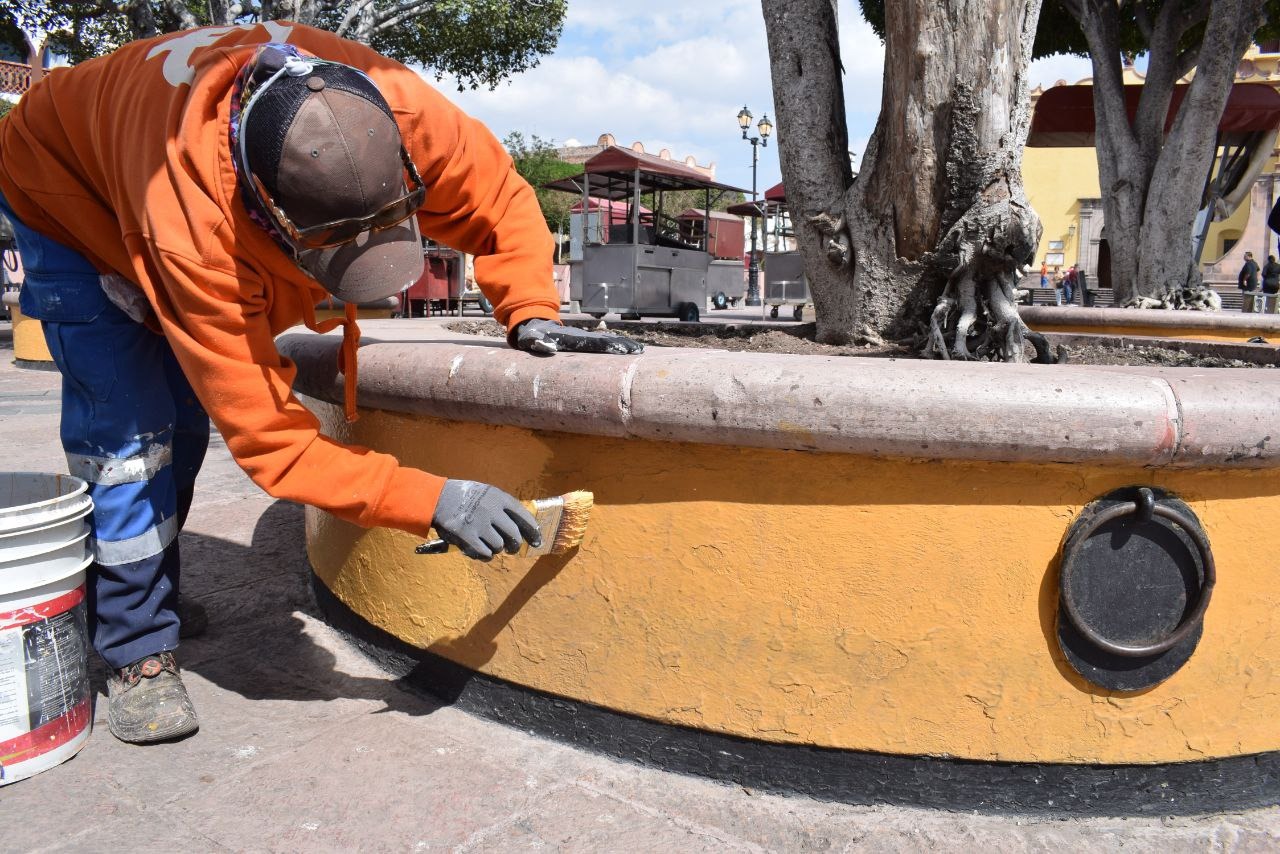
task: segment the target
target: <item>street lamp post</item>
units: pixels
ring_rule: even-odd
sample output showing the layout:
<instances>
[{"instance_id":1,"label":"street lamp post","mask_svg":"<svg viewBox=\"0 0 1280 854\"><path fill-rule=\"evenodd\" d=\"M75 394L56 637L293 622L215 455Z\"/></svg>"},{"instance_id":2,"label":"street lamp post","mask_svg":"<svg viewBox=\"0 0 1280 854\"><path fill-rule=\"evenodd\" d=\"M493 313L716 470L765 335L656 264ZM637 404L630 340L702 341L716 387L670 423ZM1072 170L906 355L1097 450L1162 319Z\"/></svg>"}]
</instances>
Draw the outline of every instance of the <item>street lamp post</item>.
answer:
<instances>
[{"instance_id":1,"label":"street lamp post","mask_svg":"<svg viewBox=\"0 0 1280 854\"><path fill-rule=\"evenodd\" d=\"M752 145L752 203L757 201L757 177L758 147L767 147L767 140L774 127L766 114L757 124L760 137L749 136L748 132L753 116L744 104L743 109L736 115L742 132L742 138ZM757 217L753 215L751 219L751 245L748 269L748 289L745 306L758 306L762 304L759 286L759 267L757 257Z\"/></svg>"}]
</instances>

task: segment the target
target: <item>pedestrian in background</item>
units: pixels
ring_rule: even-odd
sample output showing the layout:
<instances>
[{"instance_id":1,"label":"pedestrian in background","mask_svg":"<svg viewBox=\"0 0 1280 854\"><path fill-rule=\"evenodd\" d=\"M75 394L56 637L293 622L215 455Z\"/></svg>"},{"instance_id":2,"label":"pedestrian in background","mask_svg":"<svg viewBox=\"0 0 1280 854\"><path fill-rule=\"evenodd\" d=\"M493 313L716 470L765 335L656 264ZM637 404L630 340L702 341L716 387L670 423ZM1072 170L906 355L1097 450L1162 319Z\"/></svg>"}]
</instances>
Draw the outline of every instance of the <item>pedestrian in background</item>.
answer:
<instances>
[{"instance_id":1,"label":"pedestrian in background","mask_svg":"<svg viewBox=\"0 0 1280 854\"><path fill-rule=\"evenodd\" d=\"M1083 268L1076 268L1076 282L1082 296L1082 305L1085 307L1093 307L1096 303L1096 283L1091 279Z\"/></svg>"},{"instance_id":2,"label":"pedestrian in background","mask_svg":"<svg viewBox=\"0 0 1280 854\"><path fill-rule=\"evenodd\" d=\"M1254 260L1252 252L1245 252L1244 257L1244 263L1238 277L1238 286L1241 290L1248 291L1257 291L1259 283L1259 268L1257 262Z\"/></svg>"},{"instance_id":3,"label":"pedestrian in background","mask_svg":"<svg viewBox=\"0 0 1280 854\"><path fill-rule=\"evenodd\" d=\"M1069 271L1063 272L1058 268L1055 268L1054 280L1055 282L1055 304L1059 306L1071 304L1073 294Z\"/></svg>"},{"instance_id":4,"label":"pedestrian in background","mask_svg":"<svg viewBox=\"0 0 1280 854\"><path fill-rule=\"evenodd\" d=\"M1274 295L1280 292L1280 262L1277 262L1276 255L1270 255L1261 272L1262 280L1262 286L1264 293Z\"/></svg>"}]
</instances>

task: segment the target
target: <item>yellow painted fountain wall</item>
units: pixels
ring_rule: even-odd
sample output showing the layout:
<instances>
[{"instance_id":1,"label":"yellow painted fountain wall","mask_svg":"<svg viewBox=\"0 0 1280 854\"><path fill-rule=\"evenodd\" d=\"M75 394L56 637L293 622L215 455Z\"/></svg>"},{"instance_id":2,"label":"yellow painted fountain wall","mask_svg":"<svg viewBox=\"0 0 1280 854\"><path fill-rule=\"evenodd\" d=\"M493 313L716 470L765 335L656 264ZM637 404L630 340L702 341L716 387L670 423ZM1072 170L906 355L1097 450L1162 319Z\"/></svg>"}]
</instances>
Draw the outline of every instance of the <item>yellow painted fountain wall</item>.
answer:
<instances>
[{"instance_id":1,"label":"yellow painted fountain wall","mask_svg":"<svg viewBox=\"0 0 1280 854\"><path fill-rule=\"evenodd\" d=\"M1262 337L1273 342L1277 339L1277 327L1266 324L1274 315L1256 315L1259 319L1257 326L1241 326L1209 328L1203 326L1144 323L1135 322L1148 318L1146 312L1131 311L1134 316L1134 323L1124 323L1089 325L1073 322L1069 319L1054 317L1037 318L1028 324L1034 331L1068 334L1083 334L1117 336L1136 338L1173 338L1200 341L1212 341L1232 343L1245 343L1255 337ZM1178 312L1191 316L1192 312Z\"/></svg>"},{"instance_id":2,"label":"yellow painted fountain wall","mask_svg":"<svg viewBox=\"0 0 1280 854\"><path fill-rule=\"evenodd\" d=\"M888 461L842 455L608 439L452 422L375 411L347 426L337 408L310 401L333 436L395 453L404 463L453 477L492 481L525 498L590 488L597 499L584 544L570 556L472 562L458 555L415 557L413 536L383 529L366 531L308 509L307 540L311 562L322 582L358 614L397 637L469 667L525 686L649 718L765 740L866 750L1001 760L1083 763L1167 762L1276 750L1280 715L1280 588L1275 581L1280 545L1280 471L1150 471L1086 466ZM1218 580L1199 650L1172 679L1146 692L1122 695L1091 687L1064 664L1054 639L1057 554L1063 534L1085 503L1115 488L1137 482L1166 488L1190 503L1207 530L1217 559Z\"/></svg>"}]
</instances>

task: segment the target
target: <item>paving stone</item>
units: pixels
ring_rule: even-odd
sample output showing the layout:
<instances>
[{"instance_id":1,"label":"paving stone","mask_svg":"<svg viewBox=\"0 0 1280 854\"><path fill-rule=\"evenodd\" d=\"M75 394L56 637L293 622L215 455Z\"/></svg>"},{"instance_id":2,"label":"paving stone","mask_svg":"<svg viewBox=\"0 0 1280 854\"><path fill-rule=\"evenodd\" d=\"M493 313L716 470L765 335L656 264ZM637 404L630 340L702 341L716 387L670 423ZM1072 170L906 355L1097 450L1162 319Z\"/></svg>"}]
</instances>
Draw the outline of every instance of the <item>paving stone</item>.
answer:
<instances>
[{"instance_id":1,"label":"paving stone","mask_svg":"<svg viewBox=\"0 0 1280 854\"><path fill-rule=\"evenodd\" d=\"M461 847L461 851L522 851L537 849L586 854L607 851L754 852L763 849L734 839L715 829L699 826L687 820L634 803L628 803L591 790L571 786L552 791L536 803L533 809L490 831L478 834Z\"/></svg>"},{"instance_id":2,"label":"paving stone","mask_svg":"<svg viewBox=\"0 0 1280 854\"><path fill-rule=\"evenodd\" d=\"M392 715L367 715L355 726L337 725L318 733L315 742L257 764L250 777L215 783L206 790L175 799L170 808L187 815L190 826L220 845L239 850L433 850L458 846L479 830L527 812L544 793L527 785L526 771L517 765L496 763L481 757L471 747L437 735L430 726L418 726Z\"/></svg>"}]
</instances>

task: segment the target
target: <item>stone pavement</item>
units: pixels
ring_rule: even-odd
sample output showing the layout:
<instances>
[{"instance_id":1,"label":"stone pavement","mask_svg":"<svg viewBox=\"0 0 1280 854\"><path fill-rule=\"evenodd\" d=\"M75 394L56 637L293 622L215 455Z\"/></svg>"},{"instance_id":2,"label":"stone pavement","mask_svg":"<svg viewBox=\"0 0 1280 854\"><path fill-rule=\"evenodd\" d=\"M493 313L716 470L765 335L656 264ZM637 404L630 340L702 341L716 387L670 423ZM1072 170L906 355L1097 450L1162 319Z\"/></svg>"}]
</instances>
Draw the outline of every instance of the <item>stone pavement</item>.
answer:
<instances>
[{"instance_id":1,"label":"stone pavement","mask_svg":"<svg viewBox=\"0 0 1280 854\"><path fill-rule=\"evenodd\" d=\"M63 765L0 790L0 852L129 850L134 851L526 851L920 851L925 850L1072 851L1268 851L1280 849L1280 808L1203 818L1044 820L879 807L869 808L774 796L617 762L470 716L403 687L354 651L319 619L309 590L300 507L267 497L246 480L215 435L183 540L186 591L208 605L212 624L207 636L184 644L178 655L203 724L198 735L178 743L141 748L117 743L106 730L102 669L95 664L96 730L82 752ZM13 368L9 325L0 321L0 442L8 469L64 471L57 440L58 375Z\"/></svg>"}]
</instances>

